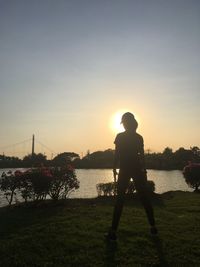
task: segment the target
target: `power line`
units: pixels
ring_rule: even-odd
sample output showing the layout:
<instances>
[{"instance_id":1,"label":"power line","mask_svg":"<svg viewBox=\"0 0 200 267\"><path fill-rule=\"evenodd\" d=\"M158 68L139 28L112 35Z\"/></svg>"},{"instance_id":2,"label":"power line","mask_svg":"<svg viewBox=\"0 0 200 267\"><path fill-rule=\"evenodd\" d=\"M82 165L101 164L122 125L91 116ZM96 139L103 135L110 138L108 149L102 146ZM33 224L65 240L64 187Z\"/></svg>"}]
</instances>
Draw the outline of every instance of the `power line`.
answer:
<instances>
[{"instance_id":1,"label":"power line","mask_svg":"<svg viewBox=\"0 0 200 267\"><path fill-rule=\"evenodd\" d=\"M32 137L31 139L27 139L23 141L9 145L1 147L0 146L0 150L4 151L5 150L9 149L10 147L10 150L15 148L17 146L22 145L24 144L32 141ZM42 147L44 148L50 152L51 152L51 156L52 158L54 153L54 155L58 154L53 150L41 142L37 140L35 140L35 142L41 145L41 149ZM12 151L12 154L22 154L22 151L16 150L18 151Z\"/></svg>"},{"instance_id":2,"label":"power line","mask_svg":"<svg viewBox=\"0 0 200 267\"><path fill-rule=\"evenodd\" d=\"M5 149L19 145L20 145L27 142L31 141L33 139L29 139L25 140L21 142L20 142L10 145L2 147L0 147L0 149Z\"/></svg>"},{"instance_id":3,"label":"power line","mask_svg":"<svg viewBox=\"0 0 200 267\"><path fill-rule=\"evenodd\" d=\"M38 143L44 147L51 152L55 154L56 154L56 152L45 145L39 141L36 141L36 143Z\"/></svg>"}]
</instances>

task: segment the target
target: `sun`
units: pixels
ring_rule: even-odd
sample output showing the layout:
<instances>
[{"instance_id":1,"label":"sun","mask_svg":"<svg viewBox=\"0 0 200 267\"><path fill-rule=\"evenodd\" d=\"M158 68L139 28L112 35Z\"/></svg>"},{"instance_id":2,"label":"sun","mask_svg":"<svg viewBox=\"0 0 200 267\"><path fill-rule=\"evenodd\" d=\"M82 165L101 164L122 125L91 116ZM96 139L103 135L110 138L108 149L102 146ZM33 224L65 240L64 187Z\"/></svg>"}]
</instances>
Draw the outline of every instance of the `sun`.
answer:
<instances>
[{"instance_id":1,"label":"sun","mask_svg":"<svg viewBox=\"0 0 200 267\"><path fill-rule=\"evenodd\" d=\"M123 132L124 130L124 128L122 124L121 125L121 120L122 116L124 113L124 111L118 111L112 115L110 123L110 126L113 132L114 131L115 133L119 132Z\"/></svg>"},{"instance_id":2,"label":"sun","mask_svg":"<svg viewBox=\"0 0 200 267\"><path fill-rule=\"evenodd\" d=\"M111 116L110 124L110 128L111 128L113 132L117 133L122 132L125 130L122 124L121 125L121 121L122 115L126 112L130 112L132 113L130 110L120 110L116 112ZM135 117L138 123L139 121L140 123L140 120L137 115ZM133 114L135 115L135 113L133 113Z\"/></svg>"}]
</instances>

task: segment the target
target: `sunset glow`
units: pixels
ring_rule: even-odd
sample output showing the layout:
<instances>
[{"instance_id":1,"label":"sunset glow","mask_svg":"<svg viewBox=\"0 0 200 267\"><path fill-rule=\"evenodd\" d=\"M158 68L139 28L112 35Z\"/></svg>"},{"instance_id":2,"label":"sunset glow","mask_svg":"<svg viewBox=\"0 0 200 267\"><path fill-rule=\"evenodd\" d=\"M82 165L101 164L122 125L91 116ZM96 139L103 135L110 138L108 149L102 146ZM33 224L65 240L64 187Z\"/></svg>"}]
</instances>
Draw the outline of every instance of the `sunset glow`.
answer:
<instances>
[{"instance_id":1,"label":"sunset glow","mask_svg":"<svg viewBox=\"0 0 200 267\"><path fill-rule=\"evenodd\" d=\"M35 133L35 138L48 147L49 151L37 143L35 149L37 153L45 153L50 158L55 154L67 151L73 151L83 155L89 151L105 150L113 147L113 141L117 133L125 131L120 123L122 114L128 111L133 113L139 125L137 132L143 136L145 141L145 148L149 148L153 151L161 151L169 145L174 151L180 147L189 148L193 146L200 146L199 134L200 130L199 116L200 112L199 100L200 96L199 86L200 82L200 57L199 48L200 40L199 23L200 1L124 1L22 1L1 1L0 8L0 56L1 60L0 65L0 112L1 122L0 145L0 154L22 157L31 152L31 145L22 141L32 138ZM21 146L15 145L22 142Z\"/></svg>"},{"instance_id":2,"label":"sunset glow","mask_svg":"<svg viewBox=\"0 0 200 267\"><path fill-rule=\"evenodd\" d=\"M121 118L124 112L123 111L119 111L115 113L111 118L111 129L116 133L124 131L124 128L122 124L121 123Z\"/></svg>"},{"instance_id":3,"label":"sunset glow","mask_svg":"<svg viewBox=\"0 0 200 267\"><path fill-rule=\"evenodd\" d=\"M123 114L127 112L129 112L133 113L138 123L140 123L140 120L138 116L133 112L129 110L127 110L123 109L125 110L120 110L113 114L110 121L110 128L116 133L125 131L124 130L124 128L122 124L121 123L121 119Z\"/></svg>"}]
</instances>

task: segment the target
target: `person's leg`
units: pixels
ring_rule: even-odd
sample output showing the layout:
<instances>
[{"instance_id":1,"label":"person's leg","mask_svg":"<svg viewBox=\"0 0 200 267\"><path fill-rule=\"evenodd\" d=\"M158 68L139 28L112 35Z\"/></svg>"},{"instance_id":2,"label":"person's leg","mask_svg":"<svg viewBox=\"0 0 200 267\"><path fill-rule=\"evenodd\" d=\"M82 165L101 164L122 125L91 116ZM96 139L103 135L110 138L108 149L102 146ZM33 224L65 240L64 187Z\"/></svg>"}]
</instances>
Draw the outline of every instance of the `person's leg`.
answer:
<instances>
[{"instance_id":1,"label":"person's leg","mask_svg":"<svg viewBox=\"0 0 200 267\"><path fill-rule=\"evenodd\" d=\"M155 226L154 212L153 209L148 193L140 192L138 190L138 193L140 197L141 202L145 210L147 215L148 221L151 226Z\"/></svg>"},{"instance_id":2,"label":"person's leg","mask_svg":"<svg viewBox=\"0 0 200 267\"><path fill-rule=\"evenodd\" d=\"M119 174L117 184L117 192L116 201L113 214L112 225L112 230L116 232L118 227L119 223L123 208L125 195L126 190L127 190L130 179L129 175L125 173L122 171L120 171Z\"/></svg>"},{"instance_id":3,"label":"person's leg","mask_svg":"<svg viewBox=\"0 0 200 267\"><path fill-rule=\"evenodd\" d=\"M157 231L155 227L155 222L154 213L149 193L147 186L147 179L145 174L141 173L137 173L134 180L135 182L136 189L138 193L140 200L145 210L147 217L149 223L151 227L151 233L155 234Z\"/></svg>"}]
</instances>

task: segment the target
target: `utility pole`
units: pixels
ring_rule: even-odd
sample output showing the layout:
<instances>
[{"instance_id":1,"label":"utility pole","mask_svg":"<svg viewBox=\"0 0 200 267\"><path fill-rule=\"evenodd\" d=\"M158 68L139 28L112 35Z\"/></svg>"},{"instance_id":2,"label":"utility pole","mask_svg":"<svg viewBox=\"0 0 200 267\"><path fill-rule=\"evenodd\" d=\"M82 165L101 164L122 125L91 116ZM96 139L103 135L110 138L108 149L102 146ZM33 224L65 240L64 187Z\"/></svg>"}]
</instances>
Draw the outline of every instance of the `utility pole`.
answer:
<instances>
[{"instance_id":1,"label":"utility pole","mask_svg":"<svg viewBox=\"0 0 200 267\"><path fill-rule=\"evenodd\" d=\"M32 158L34 156L34 152L35 144L35 137L33 133L32 140Z\"/></svg>"}]
</instances>

